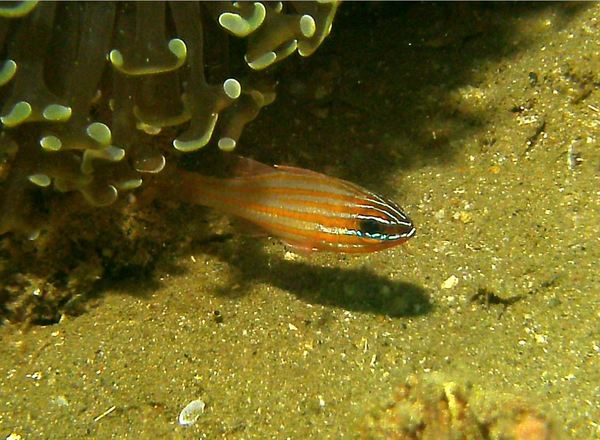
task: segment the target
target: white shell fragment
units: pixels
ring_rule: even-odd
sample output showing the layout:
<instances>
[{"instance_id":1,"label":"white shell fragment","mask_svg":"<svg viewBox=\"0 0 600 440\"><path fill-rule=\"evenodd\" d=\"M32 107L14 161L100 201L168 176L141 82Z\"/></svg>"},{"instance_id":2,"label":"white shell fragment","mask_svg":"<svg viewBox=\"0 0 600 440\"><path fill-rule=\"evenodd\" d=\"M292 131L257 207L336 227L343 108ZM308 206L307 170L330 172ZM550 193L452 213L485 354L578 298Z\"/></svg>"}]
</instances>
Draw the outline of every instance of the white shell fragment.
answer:
<instances>
[{"instance_id":1,"label":"white shell fragment","mask_svg":"<svg viewBox=\"0 0 600 440\"><path fill-rule=\"evenodd\" d=\"M206 406L203 400L197 399L188 403L179 414L178 421L180 425L188 427L194 425L198 419L204 412Z\"/></svg>"},{"instance_id":2,"label":"white shell fragment","mask_svg":"<svg viewBox=\"0 0 600 440\"><path fill-rule=\"evenodd\" d=\"M452 275L446 279L441 285L442 290L443 289L449 289L454 288L458 284L459 280L455 275Z\"/></svg>"}]
</instances>

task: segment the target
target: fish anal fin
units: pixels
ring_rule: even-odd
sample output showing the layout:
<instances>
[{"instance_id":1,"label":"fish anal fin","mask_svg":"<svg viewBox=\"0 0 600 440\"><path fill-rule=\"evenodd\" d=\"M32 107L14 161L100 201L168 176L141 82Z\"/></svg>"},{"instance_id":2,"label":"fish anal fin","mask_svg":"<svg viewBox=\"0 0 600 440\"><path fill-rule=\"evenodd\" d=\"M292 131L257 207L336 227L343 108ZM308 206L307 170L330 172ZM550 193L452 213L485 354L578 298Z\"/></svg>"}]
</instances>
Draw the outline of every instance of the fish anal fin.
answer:
<instances>
[{"instance_id":1,"label":"fish anal fin","mask_svg":"<svg viewBox=\"0 0 600 440\"><path fill-rule=\"evenodd\" d=\"M255 223L246 219L238 217L233 217L231 221L235 228L239 230L249 237L260 238L273 237L277 238L276 234L271 233ZM297 254L307 256L318 250L310 244L311 243L282 240L282 243L292 251Z\"/></svg>"},{"instance_id":2,"label":"fish anal fin","mask_svg":"<svg viewBox=\"0 0 600 440\"><path fill-rule=\"evenodd\" d=\"M317 249L308 243L288 241L283 241L284 245L289 248L295 253L300 255L307 256L315 252Z\"/></svg>"},{"instance_id":3,"label":"fish anal fin","mask_svg":"<svg viewBox=\"0 0 600 440\"><path fill-rule=\"evenodd\" d=\"M238 229L246 235L252 237L259 238L263 238L271 235L264 229L258 225L250 221L243 218L238 217L234 217L230 219L233 226Z\"/></svg>"}]
</instances>

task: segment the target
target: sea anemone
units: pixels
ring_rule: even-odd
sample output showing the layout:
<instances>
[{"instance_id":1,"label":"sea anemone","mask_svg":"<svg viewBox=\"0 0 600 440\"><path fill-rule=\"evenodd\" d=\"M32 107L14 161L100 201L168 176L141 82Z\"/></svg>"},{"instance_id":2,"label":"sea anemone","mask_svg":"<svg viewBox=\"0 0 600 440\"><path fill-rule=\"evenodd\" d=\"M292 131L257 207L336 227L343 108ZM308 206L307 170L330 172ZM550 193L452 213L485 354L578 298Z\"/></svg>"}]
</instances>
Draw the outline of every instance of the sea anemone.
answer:
<instances>
[{"instance_id":1,"label":"sea anemone","mask_svg":"<svg viewBox=\"0 0 600 440\"><path fill-rule=\"evenodd\" d=\"M175 151L193 152L213 141L223 150L230 151L236 147L244 126L275 98L275 82L259 72L295 52L305 57L313 53L330 31L338 3L290 2L47 2L23 1L0 5L0 43L2 50L0 75L0 232L21 231L35 238L45 223L39 196L52 190L63 192L78 191L92 206L112 205L121 192L140 187L148 173L159 173ZM246 42L243 56L235 51L241 38Z\"/></svg>"}]
</instances>

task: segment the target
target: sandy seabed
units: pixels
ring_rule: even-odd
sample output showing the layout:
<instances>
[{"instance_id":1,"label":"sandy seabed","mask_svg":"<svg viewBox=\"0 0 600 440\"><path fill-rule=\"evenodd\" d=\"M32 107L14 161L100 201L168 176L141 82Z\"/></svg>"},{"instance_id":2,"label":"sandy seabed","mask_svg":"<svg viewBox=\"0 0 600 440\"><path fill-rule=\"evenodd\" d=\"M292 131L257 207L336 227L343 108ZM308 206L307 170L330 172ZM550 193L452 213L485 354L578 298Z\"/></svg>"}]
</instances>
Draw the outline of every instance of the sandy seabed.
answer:
<instances>
[{"instance_id":1,"label":"sandy seabed","mask_svg":"<svg viewBox=\"0 0 600 440\"><path fill-rule=\"evenodd\" d=\"M222 238L193 244L186 255L175 255L149 278L106 283L81 316L63 318L59 324L24 329L6 325L0 329L0 437L17 439L118 438L336 439L358 437L366 414L392 400L393 390L411 377L443 377L473 391L475 406L523 399L552 420L553 438L600 439L600 143L600 4L558 4L530 5L349 5L341 10L330 38L313 57L288 66L279 88L278 100L248 128L239 152L265 161L294 164L351 180L397 200L413 218L419 232L407 245L375 254L352 257L334 254L294 255L274 239L248 238L214 214L207 221ZM194 426L184 427L177 422L180 411L195 398L207 404Z\"/></svg>"}]
</instances>

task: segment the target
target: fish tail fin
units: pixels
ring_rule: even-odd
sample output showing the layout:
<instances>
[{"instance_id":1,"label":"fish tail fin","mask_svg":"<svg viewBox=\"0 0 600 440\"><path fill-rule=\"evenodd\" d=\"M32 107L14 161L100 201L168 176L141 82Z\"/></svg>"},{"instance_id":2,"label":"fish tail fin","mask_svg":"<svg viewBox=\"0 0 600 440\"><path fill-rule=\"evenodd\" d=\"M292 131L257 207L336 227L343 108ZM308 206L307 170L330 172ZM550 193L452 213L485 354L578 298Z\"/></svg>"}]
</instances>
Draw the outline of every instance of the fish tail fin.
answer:
<instances>
[{"instance_id":1,"label":"fish tail fin","mask_svg":"<svg viewBox=\"0 0 600 440\"><path fill-rule=\"evenodd\" d=\"M215 206L214 197L210 197L210 194L215 192L215 189L219 187L219 179L201 175L197 173L186 171L178 168L174 168L169 171L161 173L160 179L156 180L155 184L151 186L152 192L147 191L146 198L151 199L176 200L189 204L193 204L213 207Z\"/></svg>"}]
</instances>

